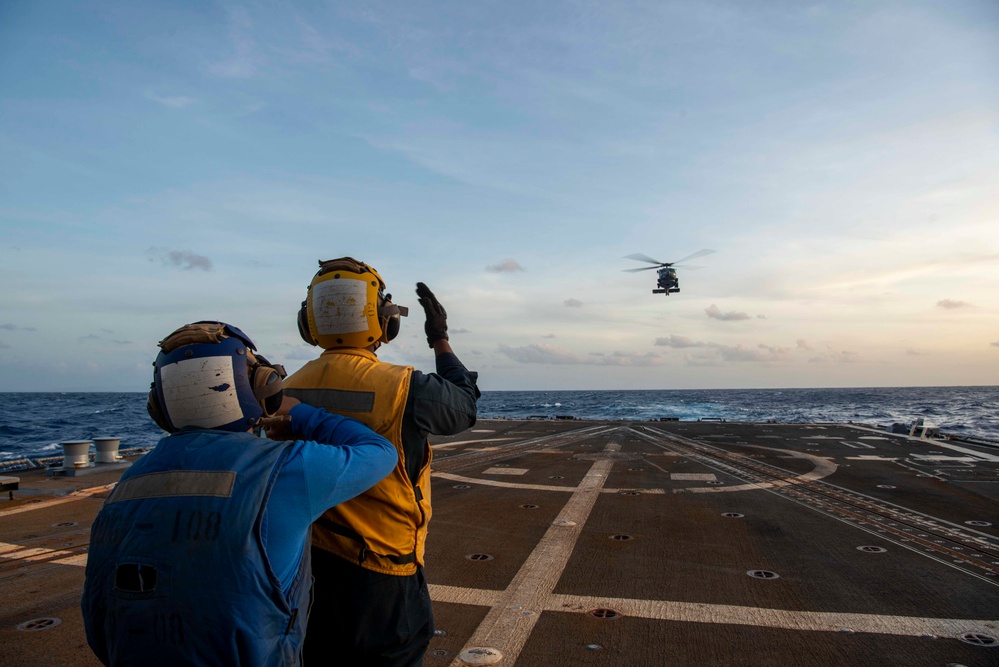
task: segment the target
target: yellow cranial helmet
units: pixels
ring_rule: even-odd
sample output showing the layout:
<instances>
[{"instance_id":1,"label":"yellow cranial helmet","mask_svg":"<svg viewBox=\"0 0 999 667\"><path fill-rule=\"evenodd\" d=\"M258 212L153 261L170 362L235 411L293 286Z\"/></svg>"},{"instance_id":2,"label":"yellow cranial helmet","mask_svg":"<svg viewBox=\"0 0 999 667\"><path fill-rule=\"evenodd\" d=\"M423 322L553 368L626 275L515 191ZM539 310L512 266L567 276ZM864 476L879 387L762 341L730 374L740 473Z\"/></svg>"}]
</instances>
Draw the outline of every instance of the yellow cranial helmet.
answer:
<instances>
[{"instance_id":1,"label":"yellow cranial helmet","mask_svg":"<svg viewBox=\"0 0 999 667\"><path fill-rule=\"evenodd\" d=\"M306 300L302 304L298 319L299 331L306 342L327 349L343 347L363 348L391 341L399 332L399 317L408 315L408 309L391 303L391 295L384 295L385 284L380 275L372 268L350 257L344 257L339 259L319 261L320 268L310 284Z\"/></svg>"}]
</instances>

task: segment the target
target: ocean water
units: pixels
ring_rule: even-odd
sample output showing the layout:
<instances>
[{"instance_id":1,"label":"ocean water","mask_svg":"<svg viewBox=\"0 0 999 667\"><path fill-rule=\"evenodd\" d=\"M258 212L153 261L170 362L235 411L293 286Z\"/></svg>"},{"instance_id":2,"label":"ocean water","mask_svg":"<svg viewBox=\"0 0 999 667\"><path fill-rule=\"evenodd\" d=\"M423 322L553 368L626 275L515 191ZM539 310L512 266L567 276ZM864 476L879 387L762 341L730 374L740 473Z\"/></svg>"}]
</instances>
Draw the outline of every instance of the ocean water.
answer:
<instances>
[{"instance_id":1,"label":"ocean water","mask_svg":"<svg viewBox=\"0 0 999 667\"><path fill-rule=\"evenodd\" d=\"M591 391L518 391L484 392L478 407L479 418L551 418L567 416L583 419L641 420L671 418L689 421L704 419L757 422L852 422L884 427L896 422L909 424L919 417L948 434L999 441L999 386L985 387L934 387L823 389ZM145 409L146 393L0 393L0 461L61 455L60 441L110 436L121 437L121 447L152 447L164 434L149 418Z\"/></svg>"}]
</instances>

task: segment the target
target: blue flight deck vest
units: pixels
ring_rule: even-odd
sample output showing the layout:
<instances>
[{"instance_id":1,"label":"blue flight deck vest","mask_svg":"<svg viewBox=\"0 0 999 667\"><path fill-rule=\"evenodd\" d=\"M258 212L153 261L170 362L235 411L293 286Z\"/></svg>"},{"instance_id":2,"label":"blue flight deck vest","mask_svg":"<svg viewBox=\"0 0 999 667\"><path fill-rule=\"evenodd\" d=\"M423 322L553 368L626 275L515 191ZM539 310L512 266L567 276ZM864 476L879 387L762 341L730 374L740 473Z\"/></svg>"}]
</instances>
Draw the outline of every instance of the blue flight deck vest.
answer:
<instances>
[{"instance_id":1,"label":"blue flight deck vest","mask_svg":"<svg viewBox=\"0 0 999 667\"><path fill-rule=\"evenodd\" d=\"M261 522L273 485L293 442L268 440L248 434L196 429L169 435L125 472L93 524L82 604L88 643L105 665L298 666L312 589L308 546L287 597L265 554Z\"/></svg>"}]
</instances>

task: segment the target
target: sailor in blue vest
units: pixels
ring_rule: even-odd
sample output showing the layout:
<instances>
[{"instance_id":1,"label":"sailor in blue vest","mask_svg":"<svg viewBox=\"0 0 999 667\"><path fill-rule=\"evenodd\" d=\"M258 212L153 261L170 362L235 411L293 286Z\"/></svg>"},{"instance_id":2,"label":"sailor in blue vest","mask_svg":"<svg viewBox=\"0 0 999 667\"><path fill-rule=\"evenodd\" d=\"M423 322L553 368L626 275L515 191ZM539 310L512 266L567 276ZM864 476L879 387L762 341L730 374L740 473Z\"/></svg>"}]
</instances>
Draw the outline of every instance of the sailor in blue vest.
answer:
<instances>
[{"instance_id":1,"label":"sailor in blue vest","mask_svg":"<svg viewBox=\"0 0 999 667\"><path fill-rule=\"evenodd\" d=\"M360 423L282 396L283 367L270 364L239 329L220 322L200 322L180 328L160 343L148 405L151 417L170 434L125 472L93 523L82 606L87 642L104 665L298 666L308 616L311 581L308 543L311 523L328 508L364 492L394 469L398 460L394 446ZM273 440L250 433L264 418L305 439Z\"/></svg>"}]
</instances>

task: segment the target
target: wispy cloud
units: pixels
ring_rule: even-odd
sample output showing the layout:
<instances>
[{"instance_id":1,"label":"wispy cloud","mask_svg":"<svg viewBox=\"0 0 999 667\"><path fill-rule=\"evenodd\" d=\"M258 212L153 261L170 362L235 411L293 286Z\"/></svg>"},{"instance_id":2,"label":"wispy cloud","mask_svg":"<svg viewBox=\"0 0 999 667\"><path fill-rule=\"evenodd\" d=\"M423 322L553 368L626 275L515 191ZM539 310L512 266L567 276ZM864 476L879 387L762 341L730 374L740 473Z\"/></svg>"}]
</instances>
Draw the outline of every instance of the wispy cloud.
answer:
<instances>
[{"instance_id":1,"label":"wispy cloud","mask_svg":"<svg viewBox=\"0 0 999 667\"><path fill-rule=\"evenodd\" d=\"M680 349L687 348L702 347L706 345L705 343L697 342L687 337L674 335L670 335L669 337L663 337L657 338L654 344L657 346L661 346Z\"/></svg>"},{"instance_id":2,"label":"wispy cloud","mask_svg":"<svg viewBox=\"0 0 999 667\"><path fill-rule=\"evenodd\" d=\"M515 259L507 259L497 264L488 266L486 270L492 273L507 273L522 272L525 270Z\"/></svg>"},{"instance_id":3,"label":"wispy cloud","mask_svg":"<svg viewBox=\"0 0 999 667\"><path fill-rule=\"evenodd\" d=\"M571 298L564 301L564 305L568 307L580 308L584 305L583 302L573 298Z\"/></svg>"},{"instance_id":4,"label":"wispy cloud","mask_svg":"<svg viewBox=\"0 0 999 667\"><path fill-rule=\"evenodd\" d=\"M26 327L20 326L10 323L7 323L0 325L0 329L10 331L17 331L19 330L24 331L28 331L32 332L36 331L36 327Z\"/></svg>"},{"instance_id":5,"label":"wispy cloud","mask_svg":"<svg viewBox=\"0 0 999 667\"><path fill-rule=\"evenodd\" d=\"M971 304L963 301L948 299L944 299L937 302L937 306L944 309L952 310L971 307Z\"/></svg>"},{"instance_id":6,"label":"wispy cloud","mask_svg":"<svg viewBox=\"0 0 999 667\"><path fill-rule=\"evenodd\" d=\"M860 354L852 351L835 351L831 350L808 359L810 363L858 363L863 360Z\"/></svg>"},{"instance_id":7,"label":"wispy cloud","mask_svg":"<svg viewBox=\"0 0 999 667\"><path fill-rule=\"evenodd\" d=\"M211 74L225 78L249 78L255 75L263 58L257 52L256 43L252 36L253 22L249 15L244 9L236 8L230 11L230 33L231 53L226 57L207 63L206 70Z\"/></svg>"},{"instance_id":8,"label":"wispy cloud","mask_svg":"<svg viewBox=\"0 0 999 667\"><path fill-rule=\"evenodd\" d=\"M721 362L772 362L786 360L793 350L787 347L766 345L761 343L755 346L737 345L726 345L718 343L697 341L683 336L672 335L668 337L656 339L655 345L679 349L689 349L694 350L695 354L687 359L688 363L696 365Z\"/></svg>"},{"instance_id":9,"label":"wispy cloud","mask_svg":"<svg viewBox=\"0 0 999 667\"><path fill-rule=\"evenodd\" d=\"M576 353L561 347L549 344L538 344L516 347L499 344L498 348L501 353L515 361L526 364L559 365L637 366L663 365L665 361L661 356L653 352L643 353L615 352L610 354L598 353L593 353L586 355Z\"/></svg>"},{"instance_id":10,"label":"wispy cloud","mask_svg":"<svg viewBox=\"0 0 999 667\"><path fill-rule=\"evenodd\" d=\"M194 104L196 99L184 96L160 96L151 92L146 92L146 98L163 106L180 109Z\"/></svg>"},{"instance_id":11,"label":"wispy cloud","mask_svg":"<svg viewBox=\"0 0 999 667\"><path fill-rule=\"evenodd\" d=\"M158 260L164 265L175 266L182 268L184 270L191 270L196 269L206 271L212 271L212 262L210 258L189 251L171 250L166 248L156 247L151 247L145 252L150 262Z\"/></svg>"},{"instance_id":12,"label":"wispy cloud","mask_svg":"<svg viewBox=\"0 0 999 667\"><path fill-rule=\"evenodd\" d=\"M743 312L737 312L733 311L725 313L721 312L719 308L713 304L704 310L708 317L722 321L737 321L750 319L750 315Z\"/></svg>"}]
</instances>

